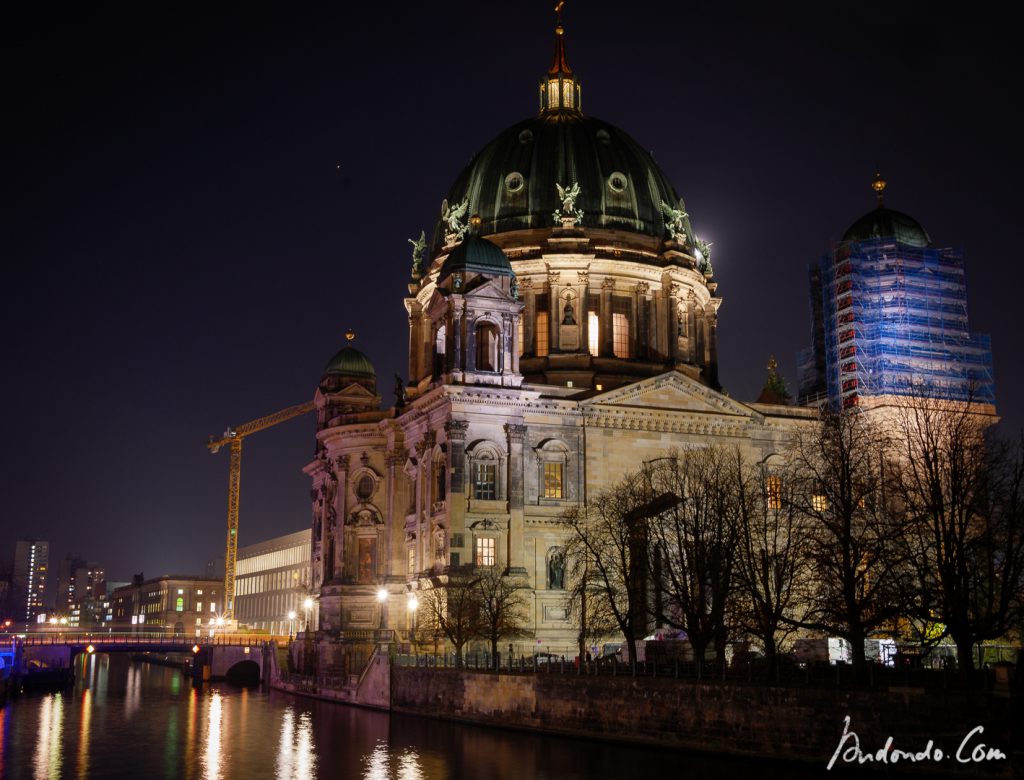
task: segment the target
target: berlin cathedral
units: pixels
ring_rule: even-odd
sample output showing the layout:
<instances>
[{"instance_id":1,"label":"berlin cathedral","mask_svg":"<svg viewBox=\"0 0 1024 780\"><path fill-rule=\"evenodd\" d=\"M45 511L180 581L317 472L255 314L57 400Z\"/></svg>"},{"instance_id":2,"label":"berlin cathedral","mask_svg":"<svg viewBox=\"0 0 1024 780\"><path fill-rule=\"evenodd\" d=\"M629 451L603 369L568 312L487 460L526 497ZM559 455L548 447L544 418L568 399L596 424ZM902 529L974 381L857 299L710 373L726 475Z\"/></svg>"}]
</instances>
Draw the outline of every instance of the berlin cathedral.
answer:
<instances>
[{"instance_id":1,"label":"berlin cathedral","mask_svg":"<svg viewBox=\"0 0 1024 780\"><path fill-rule=\"evenodd\" d=\"M573 648L576 640L567 616L561 514L647 461L671 451L715 444L739 448L752 460L763 461L782 451L791 432L814 421L816 410L785 405L778 397L745 404L722 394L718 379L717 325L721 301L708 246L691 229L689 207L648 152L622 130L582 112L580 81L567 61L562 25L556 27L554 61L538 83L539 113L512 125L480 149L450 187L432 236L415 241L405 304L409 322L408 381L399 386L394 407L385 409L371 359L348 343L328 362L316 391L317 457L305 469L313 483L312 551L313 589L319 594L316 625L326 635L389 627L401 633L410 626L408 599L456 566L497 567L528 582L530 631L551 650Z\"/></svg>"}]
</instances>

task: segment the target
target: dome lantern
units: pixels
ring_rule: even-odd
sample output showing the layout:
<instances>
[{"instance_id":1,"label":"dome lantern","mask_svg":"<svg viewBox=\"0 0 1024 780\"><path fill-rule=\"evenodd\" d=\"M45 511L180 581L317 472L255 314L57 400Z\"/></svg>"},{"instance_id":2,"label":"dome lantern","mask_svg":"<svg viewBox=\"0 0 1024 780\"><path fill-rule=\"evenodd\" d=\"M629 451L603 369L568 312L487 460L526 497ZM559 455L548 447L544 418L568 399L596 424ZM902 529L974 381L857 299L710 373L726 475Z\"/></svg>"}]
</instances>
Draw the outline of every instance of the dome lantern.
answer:
<instances>
[{"instance_id":1,"label":"dome lantern","mask_svg":"<svg viewBox=\"0 0 1024 780\"><path fill-rule=\"evenodd\" d=\"M581 108L581 87L566 59L564 39L564 28L561 22L561 14L565 0L559 0L555 10L557 15L554 57L552 64L539 86L540 110L542 114L565 111L579 112Z\"/></svg>"}]
</instances>

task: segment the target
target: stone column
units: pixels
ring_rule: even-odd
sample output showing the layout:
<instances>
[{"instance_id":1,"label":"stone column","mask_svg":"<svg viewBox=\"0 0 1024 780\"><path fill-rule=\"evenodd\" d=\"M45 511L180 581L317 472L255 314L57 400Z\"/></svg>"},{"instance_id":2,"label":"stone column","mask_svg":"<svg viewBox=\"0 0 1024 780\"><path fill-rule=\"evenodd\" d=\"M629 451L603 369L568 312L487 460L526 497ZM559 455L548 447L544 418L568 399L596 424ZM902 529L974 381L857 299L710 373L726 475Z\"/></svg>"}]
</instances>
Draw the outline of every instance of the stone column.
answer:
<instances>
[{"instance_id":1,"label":"stone column","mask_svg":"<svg viewBox=\"0 0 1024 780\"><path fill-rule=\"evenodd\" d=\"M524 328L523 339L525 352L531 355L535 354L535 347L534 336L536 317L536 295L533 288L533 280L525 277L520 284L520 290L524 300L523 321L520 325Z\"/></svg>"},{"instance_id":2,"label":"stone column","mask_svg":"<svg viewBox=\"0 0 1024 780\"><path fill-rule=\"evenodd\" d=\"M524 443L527 430L525 424L509 423L504 426L508 438L507 477L507 496L509 515L509 521L507 547L509 571L519 574L525 574L524 559L524 538L525 532L524 509Z\"/></svg>"},{"instance_id":3,"label":"stone column","mask_svg":"<svg viewBox=\"0 0 1024 780\"><path fill-rule=\"evenodd\" d=\"M559 272L548 271L549 346L549 353L560 351L559 327L560 321L558 314L559 302L559 291L558 284L560 277Z\"/></svg>"},{"instance_id":4,"label":"stone column","mask_svg":"<svg viewBox=\"0 0 1024 780\"><path fill-rule=\"evenodd\" d=\"M717 312L713 306L706 316L707 334L706 348L707 356L707 368L706 377L709 384L713 387L717 387L718 383L717 364Z\"/></svg>"},{"instance_id":5,"label":"stone column","mask_svg":"<svg viewBox=\"0 0 1024 780\"><path fill-rule=\"evenodd\" d=\"M580 293L579 306L580 325L582 337L582 342L580 351L589 354L590 350L590 320L589 315L590 311L589 288L589 271L577 271L578 277Z\"/></svg>"},{"instance_id":6,"label":"stone column","mask_svg":"<svg viewBox=\"0 0 1024 780\"><path fill-rule=\"evenodd\" d=\"M612 356L613 354L612 294L615 284L615 279L606 278L602 281L601 288L599 323L599 356Z\"/></svg>"},{"instance_id":7,"label":"stone column","mask_svg":"<svg viewBox=\"0 0 1024 780\"><path fill-rule=\"evenodd\" d=\"M344 528L346 523L348 478L349 468L349 455L340 455L335 460L335 472L337 476L337 487L334 499L334 505L336 517L335 528L333 529L335 554L333 566L334 570L334 580L341 580L344 575L344 555L345 551L344 534Z\"/></svg>"},{"instance_id":8,"label":"stone column","mask_svg":"<svg viewBox=\"0 0 1024 780\"><path fill-rule=\"evenodd\" d=\"M647 337L648 326L645 308L646 297L649 290L649 284L645 282L638 282L634 288L634 317L635 325L634 332L631 336L631 355L636 358L643 359L648 358L649 348L649 341Z\"/></svg>"},{"instance_id":9,"label":"stone column","mask_svg":"<svg viewBox=\"0 0 1024 780\"><path fill-rule=\"evenodd\" d=\"M687 355L679 353L679 325L678 320L680 287L678 283L671 282L668 287L668 310L667 314L668 336L668 355L673 363L687 362Z\"/></svg>"},{"instance_id":10,"label":"stone column","mask_svg":"<svg viewBox=\"0 0 1024 780\"><path fill-rule=\"evenodd\" d=\"M696 297L691 289L687 297L686 305L688 357L688 362L699 367L698 351L697 308Z\"/></svg>"}]
</instances>

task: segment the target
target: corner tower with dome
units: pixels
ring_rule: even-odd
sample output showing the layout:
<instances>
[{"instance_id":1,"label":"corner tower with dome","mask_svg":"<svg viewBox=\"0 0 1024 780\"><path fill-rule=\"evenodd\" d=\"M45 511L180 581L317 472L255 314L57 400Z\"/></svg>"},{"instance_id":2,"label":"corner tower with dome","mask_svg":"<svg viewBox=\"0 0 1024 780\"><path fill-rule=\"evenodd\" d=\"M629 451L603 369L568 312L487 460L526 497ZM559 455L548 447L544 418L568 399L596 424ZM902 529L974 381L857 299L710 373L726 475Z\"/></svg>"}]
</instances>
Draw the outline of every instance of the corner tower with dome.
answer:
<instances>
[{"instance_id":1,"label":"corner tower with dome","mask_svg":"<svg viewBox=\"0 0 1024 780\"><path fill-rule=\"evenodd\" d=\"M839 408L884 406L899 396L923 394L946 401L972 401L983 414L994 414L995 397L989 336L969 331L964 256L960 250L935 247L929 234L914 218L884 205L885 181L877 172L872 183L878 206L852 224L832 252L810 268L812 346L799 355L801 404L828 405Z\"/></svg>"},{"instance_id":2,"label":"corner tower with dome","mask_svg":"<svg viewBox=\"0 0 1024 780\"><path fill-rule=\"evenodd\" d=\"M739 446L752 460L765 461L781 453L793 429L813 421L814 411L769 403L740 403L719 391L717 321L720 303L708 246L694 233L686 204L651 156L624 131L582 112L580 80L567 61L563 27L557 25L553 63L539 82L539 113L508 128L480 149L448 189L435 230L415 244L404 303L409 325L408 380L398 383L395 407L381 410L370 360L343 350L329 365L317 391L317 458L305 468L313 482L313 582L318 595L318 624L325 659L333 642L387 629L400 644L411 640L416 592L441 585L454 567L494 568L528 587L530 646L538 640L553 652L574 653L577 632L568 618L563 561L565 537L558 517L648 460L681 449L713 445Z\"/></svg>"}]
</instances>

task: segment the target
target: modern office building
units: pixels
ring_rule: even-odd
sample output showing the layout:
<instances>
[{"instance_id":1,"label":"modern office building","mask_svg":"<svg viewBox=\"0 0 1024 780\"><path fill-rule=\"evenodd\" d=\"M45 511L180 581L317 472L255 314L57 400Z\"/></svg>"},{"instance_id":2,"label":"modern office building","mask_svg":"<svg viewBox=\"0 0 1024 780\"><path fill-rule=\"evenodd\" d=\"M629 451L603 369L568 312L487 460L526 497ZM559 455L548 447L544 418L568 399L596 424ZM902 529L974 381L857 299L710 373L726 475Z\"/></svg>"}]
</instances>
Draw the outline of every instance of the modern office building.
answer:
<instances>
[{"instance_id":1,"label":"modern office building","mask_svg":"<svg viewBox=\"0 0 1024 780\"><path fill-rule=\"evenodd\" d=\"M278 635L295 633L315 624L317 605L310 587L310 558L311 530L307 529L239 548L236 565L235 616L241 630L245 627Z\"/></svg>"}]
</instances>

